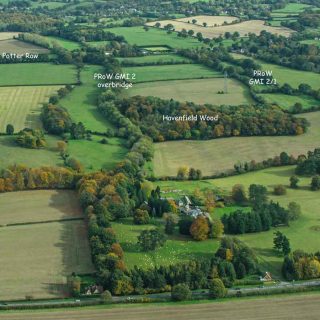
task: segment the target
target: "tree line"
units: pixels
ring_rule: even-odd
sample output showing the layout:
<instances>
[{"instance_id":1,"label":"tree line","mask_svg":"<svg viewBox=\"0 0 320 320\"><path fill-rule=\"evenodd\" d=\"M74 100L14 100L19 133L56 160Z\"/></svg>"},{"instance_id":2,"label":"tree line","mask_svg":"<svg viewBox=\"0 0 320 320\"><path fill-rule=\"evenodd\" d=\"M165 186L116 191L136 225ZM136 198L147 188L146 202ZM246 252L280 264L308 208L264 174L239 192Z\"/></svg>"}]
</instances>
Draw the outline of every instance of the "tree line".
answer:
<instances>
[{"instance_id":1,"label":"tree line","mask_svg":"<svg viewBox=\"0 0 320 320\"><path fill-rule=\"evenodd\" d=\"M0 171L0 192L7 192L27 190L40 189L71 189L75 188L76 183L79 177L74 171L68 168L58 167L50 167L30 168L20 165L14 165Z\"/></svg>"},{"instance_id":2,"label":"tree line","mask_svg":"<svg viewBox=\"0 0 320 320\"><path fill-rule=\"evenodd\" d=\"M282 272L284 277L288 280L306 280L318 278L320 277L320 253L319 251L313 254L306 253L302 250L296 250L291 254L287 255L284 259L282 267Z\"/></svg>"}]
</instances>

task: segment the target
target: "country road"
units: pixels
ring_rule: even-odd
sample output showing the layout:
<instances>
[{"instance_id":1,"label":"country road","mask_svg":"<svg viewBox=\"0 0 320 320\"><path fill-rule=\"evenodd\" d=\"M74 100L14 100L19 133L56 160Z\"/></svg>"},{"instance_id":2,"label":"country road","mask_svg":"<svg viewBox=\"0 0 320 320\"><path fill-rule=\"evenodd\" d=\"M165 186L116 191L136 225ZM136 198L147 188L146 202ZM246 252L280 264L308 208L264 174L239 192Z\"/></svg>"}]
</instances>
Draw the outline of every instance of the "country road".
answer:
<instances>
[{"instance_id":1,"label":"country road","mask_svg":"<svg viewBox=\"0 0 320 320\"><path fill-rule=\"evenodd\" d=\"M309 320L319 320L320 304L320 294L309 294L304 295L266 298L238 300L234 300L223 302L177 305L160 305L128 306L109 308L93 308L46 311L36 311L10 312L0 313L0 319L7 320L71 320L75 319L80 320L120 320L118 319L147 320L151 319L158 320L211 320L213 319L226 320L232 319L237 320L298 320L304 319Z\"/></svg>"},{"instance_id":2,"label":"country road","mask_svg":"<svg viewBox=\"0 0 320 320\"><path fill-rule=\"evenodd\" d=\"M242 288L234 288L228 289L227 297L233 297L240 293L239 292L253 295L262 291L268 291L272 290L277 291L286 288L291 288L316 287L320 287L320 280L315 280L311 281L307 281L294 283L295 282L279 282L278 284L265 286ZM18 308L22 305L31 305L37 308L52 306L57 305L67 305L74 304L75 307L79 306L83 303L87 303L98 304L100 300L99 298L94 298L82 297L76 300L71 300L37 301L25 302L27 301L18 302L14 302L0 303L0 307L3 305L8 306L14 308ZM166 300L171 300L171 293L167 292L165 293L157 293L144 295L118 296L113 296L112 299L114 303L127 303L131 301L140 298L146 298ZM197 300L205 299L209 298L208 290L204 290L192 292L193 298Z\"/></svg>"}]
</instances>

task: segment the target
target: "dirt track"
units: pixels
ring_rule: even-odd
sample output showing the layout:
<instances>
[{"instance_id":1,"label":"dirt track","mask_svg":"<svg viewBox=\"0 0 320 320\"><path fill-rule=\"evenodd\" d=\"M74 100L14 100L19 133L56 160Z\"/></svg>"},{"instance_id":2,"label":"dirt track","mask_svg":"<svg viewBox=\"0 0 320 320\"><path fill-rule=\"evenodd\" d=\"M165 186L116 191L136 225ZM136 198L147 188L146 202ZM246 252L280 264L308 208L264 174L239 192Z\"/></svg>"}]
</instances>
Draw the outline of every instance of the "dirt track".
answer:
<instances>
[{"instance_id":1,"label":"dirt track","mask_svg":"<svg viewBox=\"0 0 320 320\"><path fill-rule=\"evenodd\" d=\"M140 320L147 320L151 319L158 320L203 320L220 319L255 320L269 320L282 319L291 320L300 319L311 320L319 319L320 307L320 294L312 294L312 295L288 297L278 297L254 300L236 300L220 303L209 303L188 305L156 306L152 305L143 307L132 307L127 306L123 308L118 307L111 309L84 309L57 311L45 311L9 313L0 313L0 319L13 320L70 320L74 319L81 320L111 320L115 319Z\"/></svg>"}]
</instances>

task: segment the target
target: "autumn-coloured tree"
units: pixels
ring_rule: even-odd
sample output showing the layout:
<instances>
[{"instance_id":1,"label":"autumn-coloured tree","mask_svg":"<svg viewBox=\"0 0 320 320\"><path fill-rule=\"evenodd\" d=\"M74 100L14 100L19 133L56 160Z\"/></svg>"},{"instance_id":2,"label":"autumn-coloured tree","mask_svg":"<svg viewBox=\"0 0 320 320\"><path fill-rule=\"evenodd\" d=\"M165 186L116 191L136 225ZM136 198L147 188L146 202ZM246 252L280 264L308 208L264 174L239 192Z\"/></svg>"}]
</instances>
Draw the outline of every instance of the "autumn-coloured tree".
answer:
<instances>
[{"instance_id":1,"label":"autumn-coloured tree","mask_svg":"<svg viewBox=\"0 0 320 320\"><path fill-rule=\"evenodd\" d=\"M189 168L186 166L181 166L178 170L177 174L177 178L180 180L184 180L188 179L189 173Z\"/></svg>"},{"instance_id":2,"label":"autumn-coloured tree","mask_svg":"<svg viewBox=\"0 0 320 320\"><path fill-rule=\"evenodd\" d=\"M213 238L221 238L224 232L224 226L220 219L213 219L211 223L211 229L210 236Z\"/></svg>"},{"instance_id":3,"label":"autumn-coloured tree","mask_svg":"<svg viewBox=\"0 0 320 320\"><path fill-rule=\"evenodd\" d=\"M68 158L66 161L66 165L73 169L74 170L78 172L82 172L84 168L83 167L83 166L80 161L74 158Z\"/></svg>"},{"instance_id":4,"label":"autumn-coloured tree","mask_svg":"<svg viewBox=\"0 0 320 320\"><path fill-rule=\"evenodd\" d=\"M220 298L222 298L226 295L227 291L223 283L220 278L216 278L212 280L209 285L209 291L210 297L215 299Z\"/></svg>"},{"instance_id":5,"label":"autumn-coloured tree","mask_svg":"<svg viewBox=\"0 0 320 320\"><path fill-rule=\"evenodd\" d=\"M190 233L193 239L198 241L202 241L208 239L209 231L210 231L209 226L209 224L207 218L203 216L198 216L193 222L190 228Z\"/></svg>"},{"instance_id":6,"label":"autumn-coloured tree","mask_svg":"<svg viewBox=\"0 0 320 320\"><path fill-rule=\"evenodd\" d=\"M64 155L66 153L67 149L67 144L66 142L61 140L62 141L58 141L57 144L57 148L60 154L60 155Z\"/></svg>"},{"instance_id":7,"label":"autumn-coloured tree","mask_svg":"<svg viewBox=\"0 0 320 320\"><path fill-rule=\"evenodd\" d=\"M110 252L115 254L116 255L120 258L122 259L124 255L123 249L122 248L120 244L118 243L113 243L111 247Z\"/></svg>"},{"instance_id":8,"label":"autumn-coloured tree","mask_svg":"<svg viewBox=\"0 0 320 320\"><path fill-rule=\"evenodd\" d=\"M133 219L135 224L139 225L148 224L150 220L150 217L148 211L139 209L136 209L134 215Z\"/></svg>"},{"instance_id":9,"label":"autumn-coloured tree","mask_svg":"<svg viewBox=\"0 0 320 320\"><path fill-rule=\"evenodd\" d=\"M205 195L205 207L206 211L212 213L214 209L215 205L215 196L212 190L206 190Z\"/></svg>"}]
</instances>

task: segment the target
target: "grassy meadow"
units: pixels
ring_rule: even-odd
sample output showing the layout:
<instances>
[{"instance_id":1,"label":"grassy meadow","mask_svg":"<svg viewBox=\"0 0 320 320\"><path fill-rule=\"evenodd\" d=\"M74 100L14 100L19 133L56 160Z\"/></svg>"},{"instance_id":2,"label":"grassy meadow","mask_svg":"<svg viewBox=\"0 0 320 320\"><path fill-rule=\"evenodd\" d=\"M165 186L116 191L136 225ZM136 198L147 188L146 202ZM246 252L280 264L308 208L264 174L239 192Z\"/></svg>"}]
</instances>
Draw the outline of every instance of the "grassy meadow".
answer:
<instances>
[{"instance_id":1,"label":"grassy meadow","mask_svg":"<svg viewBox=\"0 0 320 320\"><path fill-rule=\"evenodd\" d=\"M63 221L64 217L73 217L81 212L75 193L60 191L36 191L31 194L27 192L18 192L1 195L0 202L6 204L0 215L0 219L10 223L18 222L34 222L33 224L1 227L0 240L3 245L1 263L2 267L1 278L2 288L0 295L0 300L13 299L24 299L28 295L34 298L43 298L64 297L66 293L66 277L73 272L84 274L92 272L93 268L90 258L90 253L86 229L83 221ZM55 218L59 222L43 223L36 223ZM26 210L32 214L24 218ZM14 194L15 200L10 202L13 198Z\"/></svg>"},{"instance_id":2,"label":"grassy meadow","mask_svg":"<svg viewBox=\"0 0 320 320\"><path fill-rule=\"evenodd\" d=\"M98 81L94 80L93 76L95 72L102 72L102 68L98 66L88 65L82 69L80 77L81 81L81 85L74 88L73 91L60 101L60 104L67 109L71 117L74 122L82 122L87 129L98 132L106 132L107 128L111 128L111 124L105 119L101 115L97 109L96 103L96 99L100 89L97 88Z\"/></svg>"},{"instance_id":3,"label":"grassy meadow","mask_svg":"<svg viewBox=\"0 0 320 320\"><path fill-rule=\"evenodd\" d=\"M285 227L277 228L289 238L293 250L302 249L308 252L314 252L319 250L320 237L319 226L320 228L318 210L320 203L319 192L314 192L310 190L310 177L300 177L299 187L297 190L289 188L289 179L294 173L294 166L271 168L264 170L226 178L210 180L186 182L167 181L153 183L160 186L162 191L169 190L181 190L180 194L191 193L195 188L206 189L213 189L222 194L230 192L234 184L243 184L247 189L251 183L260 184L264 185L268 188L270 199L279 202L281 205L286 207L290 202L294 201L301 205L302 211L302 216L296 221L290 223L290 227ZM280 275L281 264L283 258L272 249L273 245L273 233L275 229L265 232L241 235L237 236L246 243L254 250L258 257L263 271L269 271L278 276ZM276 196L272 194L273 187L278 184L282 184L288 187L286 195L280 196ZM216 209L213 215L219 217L224 213L225 209Z\"/></svg>"},{"instance_id":4,"label":"grassy meadow","mask_svg":"<svg viewBox=\"0 0 320 320\"><path fill-rule=\"evenodd\" d=\"M320 47L320 40L314 40L310 39L308 40L304 40L300 41L300 43L305 44L311 45L315 45L319 47Z\"/></svg>"},{"instance_id":5,"label":"grassy meadow","mask_svg":"<svg viewBox=\"0 0 320 320\"><path fill-rule=\"evenodd\" d=\"M309 6L311 5L300 3L295 3L291 2L293 3L288 3L284 8L273 10L272 13L279 13L284 14L282 13L289 14L298 14L302 12L306 9L312 6Z\"/></svg>"},{"instance_id":6,"label":"grassy meadow","mask_svg":"<svg viewBox=\"0 0 320 320\"><path fill-rule=\"evenodd\" d=\"M0 136L0 169L4 169L11 165L18 164L25 165L29 167L52 166L62 165L62 161L58 153L56 146L57 138L50 136L46 136L46 140L47 144L46 148L42 149L34 149L24 148L17 145L14 140L16 138L13 136Z\"/></svg>"},{"instance_id":7,"label":"grassy meadow","mask_svg":"<svg viewBox=\"0 0 320 320\"><path fill-rule=\"evenodd\" d=\"M51 42L51 45L55 43L56 43L62 47L67 50L75 50L80 48L80 44L77 42L65 39L59 37L49 36L44 36L47 40Z\"/></svg>"},{"instance_id":8,"label":"grassy meadow","mask_svg":"<svg viewBox=\"0 0 320 320\"><path fill-rule=\"evenodd\" d=\"M208 175L232 169L235 163L254 160L259 162L280 154L283 151L296 156L302 154L319 146L320 136L319 122L320 120L320 112L315 112L311 113L301 114L299 116L307 119L311 125L307 133L299 136L270 136L248 137L236 137L216 139L204 141L171 141L155 144L155 154L153 164L155 176L176 176L178 168L184 165L198 169L201 169L204 175Z\"/></svg>"},{"instance_id":9,"label":"grassy meadow","mask_svg":"<svg viewBox=\"0 0 320 320\"><path fill-rule=\"evenodd\" d=\"M168 46L172 48L182 48L186 49L204 46L197 39L188 37L189 38L184 38L178 37L176 33L168 34L163 30L152 28L149 29L149 31L145 31L140 25L139 27L124 27L112 28L112 33L123 36L129 44L133 45L135 44L139 46L145 47L154 46Z\"/></svg>"},{"instance_id":10,"label":"grassy meadow","mask_svg":"<svg viewBox=\"0 0 320 320\"><path fill-rule=\"evenodd\" d=\"M202 78L213 78L222 77L222 74L220 72L214 71L204 66L197 64L189 64L187 65L181 64L177 65L150 66L136 67L124 67L123 70L125 73L129 73L131 75L135 75L135 79L131 81L135 83L144 82L154 81L171 80L185 79Z\"/></svg>"},{"instance_id":11,"label":"grassy meadow","mask_svg":"<svg viewBox=\"0 0 320 320\"><path fill-rule=\"evenodd\" d=\"M318 106L320 105L319 101L309 96L293 96L281 94L261 94L260 96L264 98L269 103L276 104L284 110L290 110L292 106L296 103L301 103L303 107L303 109L307 110L311 107Z\"/></svg>"},{"instance_id":12,"label":"grassy meadow","mask_svg":"<svg viewBox=\"0 0 320 320\"><path fill-rule=\"evenodd\" d=\"M139 57L119 58L118 59L121 63L122 65L131 64L140 65L151 64L155 64L159 63L163 64L168 63L180 63L184 62L187 63L191 61L187 58L185 58L181 56L173 54L163 54L159 55L150 55Z\"/></svg>"},{"instance_id":13,"label":"grassy meadow","mask_svg":"<svg viewBox=\"0 0 320 320\"><path fill-rule=\"evenodd\" d=\"M17 86L48 85L73 84L77 82L76 77L76 70L74 66L70 65L56 65L48 63L27 63L23 64L0 64L0 86Z\"/></svg>"},{"instance_id":14,"label":"grassy meadow","mask_svg":"<svg viewBox=\"0 0 320 320\"><path fill-rule=\"evenodd\" d=\"M48 7L50 10L59 8L65 5L67 3L62 2L47 1L43 2L32 2L31 8L39 8Z\"/></svg>"},{"instance_id":15,"label":"grassy meadow","mask_svg":"<svg viewBox=\"0 0 320 320\"><path fill-rule=\"evenodd\" d=\"M224 105L222 104L230 105L249 104L253 102L253 101L247 88L238 81L232 79L228 79L228 93L218 94L218 91L224 91L224 78L212 78L210 79L178 80L153 82L149 83L142 83L134 85L134 86L126 92L131 96L139 95L144 96L154 96L166 99L172 99L180 101L191 101L195 103L202 104L208 103L215 105Z\"/></svg>"},{"instance_id":16,"label":"grassy meadow","mask_svg":"<svg viewBox=\"0 0 320 320\"><path fill-rule=\"evenodd\" d=\"M191 241L191 238L177 234L170 236L163 247L158 249L154 252L141 252L138 244L137 243L137 237L140 233L143 230L155 228L155 225L134 225L131 219L124 219L113 223L112 222L112 227L115 231L118 239L125 252L124 258L127 267L131 269L136 265L146 269L156 266L163 265L169 265L192 259L198 259L211 257L215 252L219 246L219 242L216 240L209 240L202 242ZM157 222L161 229L163 226L160 219Z\"/></svg>"},{"instance_id":17,"label":"grassy meadow","mask_svg":"<svg viewBox=\"0 0 320 320\"><path fill-rule=\"evenodd\" d=\"M57 92L61 86L16 86L12 87L0 87L0 132L5 132L6 125L11 123L14 127L16 132L25 128L25 127L32 128L40 128L42 127L40 119L41 107L43 103L47 102L50 96Z\"/></svg>"},{"instance_id":18,"label":"grassy meadow","mask_svg":"<svg viewBox=\"0 0 320 320\"><path fill-rule=\"evenodd\" d=\"M113 169L115 165L121 161L125 156L128 150L123 146L123 140L116 138L107 138L109 144L105 144L99 143L103 137L96 136L92 135L92 141L84 140L69 140L68 145L68 152L70 156L76 158L83 164L85 172L98 171L102 168L109 170Z\"/></svg>"},{"instance_id":19,"label":"grassy meadow","mask_svg":"<svg viewBox=\"0 0 320 320\"><path fill-rule=\"evenodd\" d=\"M255 61L260 64L263 70L269 70L273 71L273 77L277 80L278 84L282 85L286 83L290 84L293 88L297 88L302 83L309 84L312 88L316 90L320 88L320 75L316 73L312 72L302 71L288 68L278 65L267 63L256 59ZM233 57L237 59L242 59L246 58L246 56L239 54L232 54Z\"/></svg>"}]
</instances>

